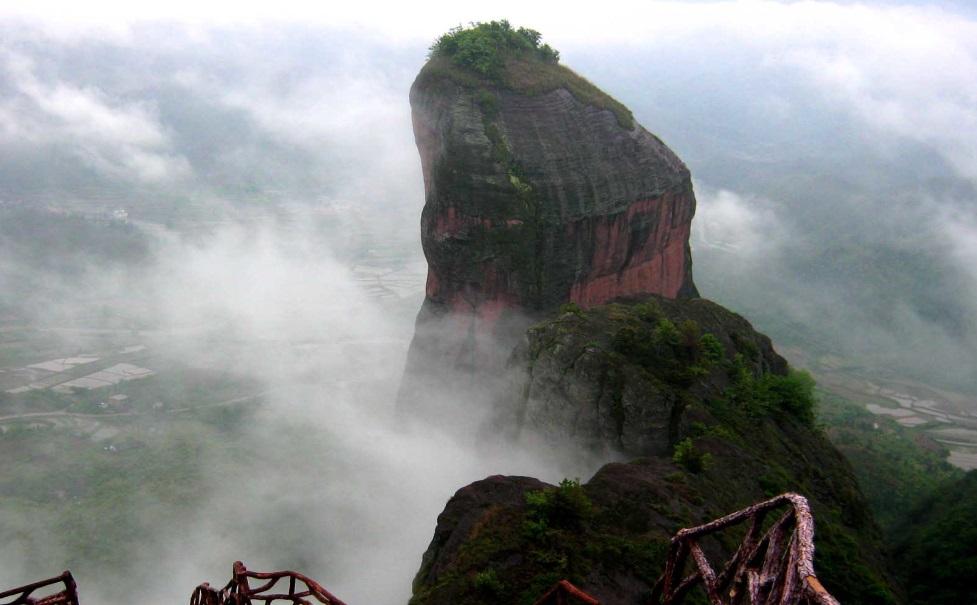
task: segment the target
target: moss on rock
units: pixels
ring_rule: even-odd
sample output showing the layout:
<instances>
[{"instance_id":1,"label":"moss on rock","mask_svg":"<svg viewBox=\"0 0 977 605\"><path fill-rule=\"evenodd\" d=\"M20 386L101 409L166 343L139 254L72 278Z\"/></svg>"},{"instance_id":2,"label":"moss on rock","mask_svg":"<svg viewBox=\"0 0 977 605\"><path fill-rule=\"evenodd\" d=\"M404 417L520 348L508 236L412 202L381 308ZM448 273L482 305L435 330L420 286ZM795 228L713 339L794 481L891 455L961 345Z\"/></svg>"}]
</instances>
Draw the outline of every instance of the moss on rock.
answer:
<instances>
[{"instance_id":1,"label":"moss on rock","mask_svg":"<svg viewBox=\"0 0 977 605\"><path fill-rule=\"evenodd\" d=\"M585 447L610 444L636 461L606 464L586 484L565 480L559 487L527 482L525 478L494 477L464 488L448 503L425 561L438 561L418 575L413 605L446 605L450 603L531 603L556 581L565 577L608 605L645 602L662 569L667 543L679 528L701 524L785 491L796 491L808 497L816 519L816 567L820 580L842 603L899 603L901 593L889 574L879 531L847 461L811 422L809 415L784 402L810 391L805 379L798 381L764 335L756 333L745 319L703 299L675 300L652 297L585 310L568 305L552 318L531 328L525 346L512 360L528 369L531 385L514 385L514 393L538 399L540 408L521 415L531 421L538 412L540 424L523 430L544 431L587 417L578 406L593 405L607 415L560 433L559 440ZM735 532L712 541L707 549L716 558L729 556L739 543ZM491 593L473 588L488 568L503 581ZM466 511L475 493L491 502Z\"/></svg>"},{"instance_id":2,"label":"moss on rock","mask_svg":"<svg viewBox=\"0 0 977 605\"><path fill-rule=\"evenodd\" d=\"M526 28L513 28L506 20L472 24L468 27L458 27L442 35L431 47L429 58L419 77L428 78L446 78L464 86L484 90L505 89L535 96L561 88L568 90L580 102L613 112L622 128L632 130L636 124L629 109L577 73L559 63L559 53L547 44L542 44L539 32Z\"/></svg>"}]
</instances>

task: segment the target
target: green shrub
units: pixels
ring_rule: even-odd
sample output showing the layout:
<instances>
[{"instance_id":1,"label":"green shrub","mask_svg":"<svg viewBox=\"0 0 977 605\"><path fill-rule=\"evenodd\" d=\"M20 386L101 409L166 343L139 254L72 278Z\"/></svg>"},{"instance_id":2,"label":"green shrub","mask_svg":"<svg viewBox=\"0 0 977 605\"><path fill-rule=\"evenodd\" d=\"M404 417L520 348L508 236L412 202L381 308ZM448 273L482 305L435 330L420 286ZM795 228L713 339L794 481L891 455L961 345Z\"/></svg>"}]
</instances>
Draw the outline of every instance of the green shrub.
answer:
<instances>
[{"instance_id":1,"label":"green shrub","mask_svg":"<svg viewBox=\"0 0 977 605\"><path fill-rule=\"evenodd\" d=\"M653 328L642 322L630 321L617 330L612 337L612 349L652 374L674 385L684 388L691 386L696 380L708 374L708 368L712 363L702 363L700 327L695 321L688 320L677 326L667 318L657 317ZM644 310L650 318L656 315L655 307L649 306Z\"/></svg>"},{"instance_id":2,"label":"green shrub","mask_svg":"<svg viewBox=\"0 0 977 605\"><path fill-rule=\"evenodd\" d=\"M703 360L711 365L721 362L725 356L725 350L722 344L715 335L707 333L702 336L699 343Z\"/></svg>"},{"instance_id":3,"label":"green shrub","mask_svg":"<svg viewBox=\"0 0 977 605\"><path fill-rule=\"evenodd\" d=\"M766 415L769 411L757 396L757 389L756 380L744 357L741 353L736 353L727 368L727 373L732 385L726 390L726 400L735 409L743 410L754 416Z\"/></svg>"},{"instance_id":4,"label":"green shrub","mask_svg":"<svg viewBox=\"0 0 977 605\"><path fill-rule=\"evenodd\" d=\"M765 497L772 497L796 488L795 484L780 466L769 468L762 474L758 478L758 483L764 493Z\"/></svg>"},{"instance_id":5,"label":"green shrub","mask_svg":"<svg viewBox=\"0 0 977 605\"><path fill-rule=\"evenodd\" d=\"M690 472L695 473L699 473L709 468L712 460L711 454L702 452L696 449L691 438L687 438L676 444L673 455L673 461Z\"/></svg>"},{"instance_id":6,"label":"green shrub","mask_svg":"<svg viewBox=\"0 0 977 605\"><path fill-rule=\"evenodd\" d=\"M815 397L814 393L815 381L806 371L790 369L787 375L765 373L758 377L754 377L741 354L737 354L729 368L729 375L733 384L727 392L727 398L752 415L759 416L777 412L785 412L797 418L810 427L815 423Z\"/></svg>"},{"instance_id":7,"label":"green shrub","mask_svg":"<svg viewBox=\"0 0 977 605\"><path fill-rule=\"evenodd\" d=\"M546 93L559 88L567 90L583 103L611 111L622 128L632 130L635 124L632 114L625 106L602 91L589 81L559 63L559 53L545 44L540 44L540 32L525 28L514 28L505 20L486 23L473 23L467 28L459 26L442 35L430 48L429 60L420 76L427 78L445 77L470 88L483 87L486 83L533 96Z\"/></svg>"},{"instance_id":8,"label":"green shrub","mask_svg":"<svg viewBox=\"0 0 977 605\"><path fill-rule=\"evenodd\" d=\"M737 440L737 435L729 428L721 424L708 425L699 421L695 421L690 424L689 433L692 438L705 437L711 437L727 441L732 442Z\"/></svg>"},{"instance_id":9,"label":"green shrub","mask_svg":"<svg viewBox=\"0 0 977 605\"><path fill-rule=\"evenodd\" d=\"M634 311L641 320L656 323L661 319L663 315L661 310L656 301L652 300L634 305Z\"/></svg>"},{"instance_id":10,"label":"green shrub","mask_svg":"<svg viewBox=\"0 0 977 605\"><path fill-rule=\"evenodd\" d=\"M497 595L504 591L504 586L499 578L495 569L489 567L489 569L476 573L472 580L472 584L476 590L491 596Z\"/></svg>"},{"instance_id":11,"label":"green shrub","mask_svg":"<svg viewBox=\"0 0 977 605\"><path fill-rule=\"evenodd\" d=\"M499 109L499 101L497 96L492 92L483 89L478 91L476 98L480 109L485 117L490 120L494 119L498 115Z\"/></svg>"},{"instance_id":12,"label":"green shrub","mask_svg":"<svg viewBox=\"0 0 977 605\"><path fill-rule=\"evenodd\" d=\"M814 394L815 380L805 371L791 369L787 375L765 374L757 382L757 396L767 409L784 411L798 418L808 425L813 426L815 418L815 398Z\"/></svg>"},{"instance_id":13,"label":"green shrub","mask_svg":"<svg viewBox=\"0 0 977 605\"><path fill-rule=\"evenodd\" d=\"M563 304L559 307L559 311L560 315L568 314L573 314L579 316L583 316L583 311L581 307L575 303L571 302Z\"/></svg>"},{"instance_id":14,"label":"green shrub","mask_svg":"<svg viewBox=\"0 0 977 605\"><path fill-rule=\"evenodd\" d=\"M526 522L524 528L530 537L539 538L552 529L579 529L585 521L591 518L594 513L593 504L587 496L578 479L565 479L556 487L543 490L527 492L525 496L528 507Z\"/></svg>"},{"instance_id":15,"label":"green shrub","mask_svg":"<svg viewBox=\"0 0 977 605\"><path fill-rule=\"evenodd\" d=\"M737 349L739 351L745 354L745 356L751 359L755 359L759 356L760 352L755 342L749 337L736 332L731 332L730 337Z\"/></svg>"},{"instance_id":16,"label":"green shrub","mask_svg":"<svg viewBox=\"0 0 977 605\"><path fill-rule=\"evenodd\" d=\"M430 48L430 57L447 57L458 65L472 70L487 78L495 80L500 78L504 69L506 59L513 57L523 57L537 59L545 63L558 63L559 53L546 44L540 44L541 35L538 31L526 28L513 28L507 20L496 21L471 23L467 28L459 26L442 35Z\"/></svg>"},{"instance_id":17,"label":"green shrub","mask_svg":"<svg viewBox=\"0 0 977 605\"><path fill-rule=\"evenodd\" d=\"M696 321L689 319L682 322L678 327L680 338L680 343L690 351L697 351L700 345L701 329Z\"/></svg>"},{"instance_id":18,"label":"green shrub","mask_svg":"<svg viewBox=\"0 0 977 605\"><path fill-rule=\"evenodd\" d=\"M654 336L656 341L661 344L675 347L681 342L681 335L677 327L670 320L663 318L658 323L654 331Z\"/></svg>"},{"instance_id":19,"label":"green shrub","mask_svg":"<svg viewBox=\"0 0 977 605\"><path fill-rule=\"evenodd\" d=\"M614 332L611 342L613 349L619 353L639 363L643 361L642 356L648 352L647 350L648 339L634 327L626 326Z\"/></svg>"},{"instance_id":20,"label":"green shrub","mask_svg":"<svg viewBox=\"0 0 977 605\"><path fill-rule=\"evenodd\" d=\"M896 552L901 570L906 577L911 602L938 605L974 603L973 579L977 576L977 520L973 517L977 506L977 471L971 471L961 479L943 485L915 509L910 522L901 530L905 532Z\"/></svg>"}]
</instances>

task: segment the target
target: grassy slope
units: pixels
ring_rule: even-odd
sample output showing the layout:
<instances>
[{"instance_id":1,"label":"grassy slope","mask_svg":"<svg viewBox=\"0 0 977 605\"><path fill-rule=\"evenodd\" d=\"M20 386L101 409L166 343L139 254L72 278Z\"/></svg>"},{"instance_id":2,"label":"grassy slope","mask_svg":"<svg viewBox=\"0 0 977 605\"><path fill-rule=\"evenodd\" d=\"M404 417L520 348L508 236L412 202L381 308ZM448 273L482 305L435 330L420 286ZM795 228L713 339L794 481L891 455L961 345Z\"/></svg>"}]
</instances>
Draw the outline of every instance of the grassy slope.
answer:
<instances>
[{"instance_id":1,"label":"grassy slope","mask_svg":"<svg viewBox=\"0 0 977 605\"><path fill-rule=\"evenodd\" d=\"M820 392L819 420L824 426L829 438L850 461L877 520L888 535L906 520L912 509L946 483L960 478L964 473L946 462L946 449L919 433L906 429L890 419L872 414L860 406L827 392Z\"/></svg>"},{"instance_id":2,"label":"grassy slope","mask_svg":"<svg viewBox=\"0 0 977 605\"><path fill-rule=\"evenodd\" d=\"M977 472L972 471L957 481L946 484L934 492L914 509L909 523L900 529L901 537L895 555L900 564L900 570L906 578L912 603L926 603L932 605L971 604L976 602L974 580L977 576Z\"/></svg>"}]
</instances>

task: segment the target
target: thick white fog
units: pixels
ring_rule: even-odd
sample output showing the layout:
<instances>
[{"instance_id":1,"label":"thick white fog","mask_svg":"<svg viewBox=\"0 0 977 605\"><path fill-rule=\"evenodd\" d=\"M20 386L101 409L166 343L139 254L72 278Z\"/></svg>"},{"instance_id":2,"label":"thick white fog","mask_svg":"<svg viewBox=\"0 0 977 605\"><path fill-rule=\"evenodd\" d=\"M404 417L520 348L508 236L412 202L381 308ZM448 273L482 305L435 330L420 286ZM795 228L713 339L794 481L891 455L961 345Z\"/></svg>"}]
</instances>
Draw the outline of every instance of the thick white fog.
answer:
<instances>
[{"instance_id":1,"label":"thick white fog","mask_svg":"<svg viewBox=\"0 0 977 605\"><path fill-rule=\"evenodd\" d=\"M478 409L469 424L414 424L394 414L394 401L424 284L425 266L418 236L423 189L406 94L434 36L461 22L500 18L540 30L568 64L632 108L637 119L674 149L692 170L699 202L693 237L694 276L701 293L743 314L785 346L816 355L846 355L879 375L897 374L970 395L977 391L973 369L977 338L977 16L961 3L746 2L622 3L595 13L564 5L506 3L469 14L456 3L361 13L227 5L227 13L177 3L172 14L140 13L134 7L96 4L92 20L45 3L34 13L3 9L0 21L0 220L59 226L49 234L0 226L0 326L0 344L15 350L15 337L44 341L37 349L65 356L87 353L96 341L145 345L157 359L250 384L245 407L197 392L205 413L228 414L233 430L215 421L194 428L178 405L167 409L164 421L139 427L148 443L178 425L185 463L191 511L155 492L124 494L117 505L137 534L121 537L126 565L86 564L85 542L100 543L98 534L63 540L73 496L36 510L0 492L0 589L53 575L74 564L87 603L180 602L198 582L224 583L236 558L259 570L293 568L312 576L349 603L403 604L440 512L454 490L491 474L526 474L553 482L567 476L587 478L597 467L554 452L493 446L477 429ZM0 480L25 470L0 459ZM4 358L4 369L45 360ZM463 408L470 403L460 394L442 405Z\"/></svg>"},{"instance_id":2,"label":"thick white fog","mask_svg":"<svg viewBox=\"0 0 977 605\"><path fill-rule=\"evenodd\" d=\"M470 423L408 422L395 414L394 403L412 327L407 307L415 311L421 301L416 292L392 303L378 302L352 268L336 260L327 242L301 225L284 228L272 219L258 226L222 225L197 244L168 233L157 233L151 260L140 271L123 274L86 266L83 288L124 307L111 313L133 317L152 328L130 334L157 353L196 366L254 380L262 402L231 435L202 427L196 436L204 443L193 444L192 468L203 475L204 492L195 494L192 514L173 515L166 503L147 495L122 505L132 508L150 541L123 545L130 558L125 569L90 567L82 562L79 577L85 596L95 602L124 602L127 590L151 596L150 602L180 602L199 581L224 582L231 562L242 558L254 569L300 568L321 579L332 590L353 602L392 603L404 601L441 508L458 487L491 474L524 474L557 481L566 476L588 476L597 466L560 464L551 452L495 447L478 435L480 409L469 410ZM27 524L32 534L3 552L0 578L7 586L46 571L19 562L41 558L59 569L77 557L61 551L52 518L39 513L8 520L14 526ZM61 325L92 327L86 298L45 300L36 324L50 329L49 316ZM471 403L461 394L441 405L463 409ZM415 270L415 289L423 274ZM67 342L72 331L60 333Z\"/></svg>"}]
</instances>

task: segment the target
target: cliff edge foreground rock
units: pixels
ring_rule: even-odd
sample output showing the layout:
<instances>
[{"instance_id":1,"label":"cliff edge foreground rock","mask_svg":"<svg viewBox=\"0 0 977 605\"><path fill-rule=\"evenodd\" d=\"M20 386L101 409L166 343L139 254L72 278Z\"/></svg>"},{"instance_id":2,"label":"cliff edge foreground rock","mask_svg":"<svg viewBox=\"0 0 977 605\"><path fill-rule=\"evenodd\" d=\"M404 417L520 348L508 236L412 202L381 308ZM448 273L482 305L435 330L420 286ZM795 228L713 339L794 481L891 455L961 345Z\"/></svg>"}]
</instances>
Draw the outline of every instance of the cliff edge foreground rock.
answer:
<instances>
[{"instance_id":1,"label":"cliff edge foreground rock","mask_svg":"<svg viewBox=\"0 0 977 605\"><path fill-rule=\"evenodd\" d=\"M411 605L435 605L508 603L529 605L554 582L565 578L606 605L647 605L664 566L670 538L680 529L699 525L783 492L797 492L808 497L815 519L815 569L824 586L845 605L897 603L902 596L885 561L881 535L849 464L815 424L813 384L805 374L791 371L766 338L739 316L705 299L675 300L653 297L639 302L615 303L584 310L570 308L532 327L511 361L518 379L505 393L525 438L538 440L540 453L563 445L607 460L629 460L605 464L586 484L567 479L559 487L524 477L490 477L460 489L443 510L415 581ZM736 533L709 542L707 552L718 561L729 560L739 544ZM705 603L705 594L691 594L685 603Z\"/></svg>"}]
</instances>

